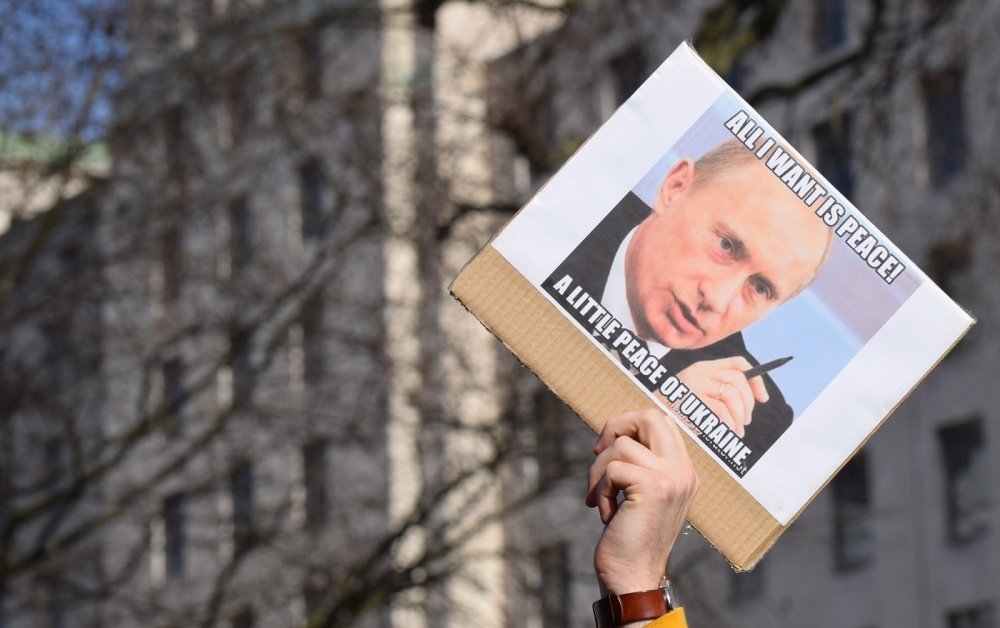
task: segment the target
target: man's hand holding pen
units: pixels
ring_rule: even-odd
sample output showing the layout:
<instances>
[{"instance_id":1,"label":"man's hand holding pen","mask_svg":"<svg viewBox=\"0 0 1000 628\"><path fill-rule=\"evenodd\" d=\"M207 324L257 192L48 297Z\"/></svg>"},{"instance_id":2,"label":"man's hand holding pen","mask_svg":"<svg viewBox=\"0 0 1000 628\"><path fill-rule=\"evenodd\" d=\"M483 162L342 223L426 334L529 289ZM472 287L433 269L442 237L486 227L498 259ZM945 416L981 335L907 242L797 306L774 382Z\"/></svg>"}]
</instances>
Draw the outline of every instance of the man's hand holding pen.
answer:
<instances>
[{"instance_id":1,"label":"man's hand holding pen","mask_svg":"<svg viewBox=\"0 0 1000 628\"><path fill-rule=\"evenodd\" d=\"M752 422L753 409L756 403L765 403L770 399L761 375L788 362L792 357L781 358L755 367L744 357L738 356L716 360L698 362L681 371L677 376L686 386L712 409L721 421L725 423L741 438L745 436L746 426Z\"/></svg>"}]
</instances>

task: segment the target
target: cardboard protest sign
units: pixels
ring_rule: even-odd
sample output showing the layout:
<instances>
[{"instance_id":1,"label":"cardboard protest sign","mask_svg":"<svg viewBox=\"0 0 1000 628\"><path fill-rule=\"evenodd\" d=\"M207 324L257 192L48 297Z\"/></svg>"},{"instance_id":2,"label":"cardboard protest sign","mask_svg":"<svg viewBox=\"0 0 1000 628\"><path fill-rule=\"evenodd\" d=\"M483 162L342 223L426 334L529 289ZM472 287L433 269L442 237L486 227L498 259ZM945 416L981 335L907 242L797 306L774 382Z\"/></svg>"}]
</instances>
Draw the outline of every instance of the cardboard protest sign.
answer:
<instances>
[{"instance_id":1,"label":"cardboard protest sign","mask_svg":"<svg viewBox=\"0 0 1000 628\"><path fill-rule=\"evenodd\" d=\"M739 569L751 568L799 513L974 322L729 87L688 46L683 44L464 269L452 285L452 293L596 431L614 414L647 406L659 406L682 426L702 482L690 516L691 523Z\"/></svg>"}]
</instances>

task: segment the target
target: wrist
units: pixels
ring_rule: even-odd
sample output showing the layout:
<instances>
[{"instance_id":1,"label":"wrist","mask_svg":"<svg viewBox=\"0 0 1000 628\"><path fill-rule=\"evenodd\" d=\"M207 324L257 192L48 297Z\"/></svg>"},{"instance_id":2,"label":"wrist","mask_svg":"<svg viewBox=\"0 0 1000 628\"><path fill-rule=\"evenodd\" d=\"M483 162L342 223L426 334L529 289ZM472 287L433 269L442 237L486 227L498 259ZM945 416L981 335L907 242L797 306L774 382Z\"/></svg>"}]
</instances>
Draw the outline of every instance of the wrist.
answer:
<instances>
[{"instance_id":1,"label":"wrist","mask_svg":"<svg viewBox=\"0 0 1000 628\"><path fill-rule=\"evenodd\" d=\"M660 587L663 582L668 580L668 575L661 569L647 574L637 573L637 571L615 574L597 574L598 584L601 596L605 597L611 594L620 595L656 589Z\"/></svg>"},{"instance_id":2,"label":"wrist","mask_svg":"<svg viewBox=\"0 0 1000 628\"><path fill-rule=\"evenodd\" d=\"M599 589L602 597L613 595L622 595L639 592L653 590L659 588L665 578L660 577L653 579L638 579L627 582L617 583L609 585L600 585Z\"/></svg>"},{"instance_id":3,"label":"wrist","mask_svg":"<svg viewBox=\"0 0 1000 628\"><path fill-rule=\"evenodd\" d=\"M651 621L665 615L677 607L669 580L664 579L657 588L617 595L613 593L604 596L593 604L594 617L597 628L633 628L646 625Z\"/></svg>"},{"instance_id":4,"label":"wrist","mask_svg":"<svg viewBox=\"0 0 1000 628\"><path fill-rule=\"evenodd\" d=\"M605 597L611 594L619 595L652 590L659 588L665 583L670 583L668 570L662 568L646 574L632 572L614 575L597 573L597 581L601 596Z\"/></svg>"}]
</instances>

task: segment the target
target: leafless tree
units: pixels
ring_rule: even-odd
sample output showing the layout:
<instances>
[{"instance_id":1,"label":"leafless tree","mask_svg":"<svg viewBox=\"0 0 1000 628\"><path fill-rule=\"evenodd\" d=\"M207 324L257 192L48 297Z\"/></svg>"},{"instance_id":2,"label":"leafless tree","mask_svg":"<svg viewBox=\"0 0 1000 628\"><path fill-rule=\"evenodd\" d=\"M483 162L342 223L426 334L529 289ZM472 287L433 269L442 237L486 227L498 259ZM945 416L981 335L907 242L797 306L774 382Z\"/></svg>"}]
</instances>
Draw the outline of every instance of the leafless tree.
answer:
<instances>
[{"instance_id":1,"label":"leafless tree","mask_svg":"<svg viewBox=\"0 0 1000 628\"><path fill-rule=\"evenodd\" d=\"M527 384L503 352L470 329L454 329L444 287L456 270L524 198L466 193L491 183L462 181L463 141L442 141L442 126L466 119L508 139L542 171L553 169L583 137L558 150L538 134L540 103L556 85L539 67L573 46L553 35L531 44L511 66L521 106L467 110L437 89L438 15L452 3L434 0L388 9L369 2L269 3L258 9L235 0L124 3L98 0L55 2L19 0L0 8L0 44L12 53L0 66L0 123L22 136L40 129L59 137L64 151L40 165L41 176L70 182L94 142L110 147L113 169L84 193L30 219L22 202L7 204L18 220L0 245L0 452L0 615L26 621L59 607L86 609L85 622L208 626L245 620L250 608L264 622L295 615L311 626L373 625L410 604L447 615L446 587L476 554L476 536L532 507L555 486L533 480L516 489L505 483L544 444L532 422L536 384ZM695 47L725 75L749 53L771 50L788 2L745 0L694 12ZM888 2L871 0L866 28L856 46L783 82L759 82L749 93L753 104L785 101L823 81L849 81L895 60ZM540 19L578 21L597 33L651 9L651 3L504 0L484 3L495 13L535 11ZM404 406L413 420L396 417L418 458L411 495L390 498L394 458L390 420ZM414 50L408 83L395 85L381 58L394 23ZM386 111L407 113L405 151L387 154ZM487 397L492 420L470 420L463 397ZM456 376L483 370L479 345L497 362L484 378ZM55 27L71 29L83 42L78 49L61 42ZM586 461L568 456L566 474L576 473ZM451 60L481 62L452 49Z\"/></svg>"}]
</instances>

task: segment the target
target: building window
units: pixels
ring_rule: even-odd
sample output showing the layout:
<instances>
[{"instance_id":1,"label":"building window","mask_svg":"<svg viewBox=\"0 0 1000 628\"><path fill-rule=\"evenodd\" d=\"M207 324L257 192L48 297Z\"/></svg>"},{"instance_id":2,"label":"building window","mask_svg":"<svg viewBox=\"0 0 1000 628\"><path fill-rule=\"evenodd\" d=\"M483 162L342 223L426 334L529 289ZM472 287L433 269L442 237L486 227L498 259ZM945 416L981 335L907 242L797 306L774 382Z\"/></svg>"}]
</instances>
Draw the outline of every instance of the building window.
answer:
<instances>
[{"instance_id":1,"label":"building window","mask_svg":"<svg viewBox=\"0 0 1000 628\"><path fill-rule=\"evenodd\" d=\"M318 529L327 523L327 516L327 443L321 439L303 446L303 483L305 491L305 519L306 527L310 529Z\"/></svg>"},{"instance_id":2,"label":"building window","mask_svg":"<svg viewBox=\"0 0 1000 628\"><path fill-rule=\"evenodd\" d=\"M854 173L852 165L851 142L851 115L841 113L813 127L812 133L816 154L816 163L820 171L833 186L845 197L851 197L854 192Z\"/></svg>"},{"instance_id":3,"label":"building window","mask_svg":"<svg viewBox=\"0 0 1000 628\"><path fill-rule=\"evenodd\" d=\"M734 91L740 92L743 88L746 82L747 72L745 57L741 55L735 58L730 65L729 69L725 73L724 79Z\"/></svg>"},{"instance_id":4,"label":"building window","mask_svg":"<svg viewBox=\"0 0 1000 628\"><path fill-rule=\"evenodd\" d=\"M303 333L301 319L289 326L286 343L289 377L289 386L292 391L302 391L304 388L304 358Z\"/></svg>"},{"instance_id":5,"label":"building window","mask_svg":"<svg viewBox=\"0 0 1000 628\"><path fill-rule=\"evenodd\" d=\"M928 168L928 172L931 183L936 184L944 183L963 169L966 157L966 137L964 117L964 104L962 92L963 75L961 70L953 69L925 76L923 82L925 104Z\"/></svg>"},{"instance_id":6,"label":"building window","mask_svg":"<svg viewBox=\"0 0 1000 628\"><path fill-rule=\"evenodd\" d=\"M325 337L324 330L325 306L322 292L318 292L307 300L302 306L301 317L303 364L303 375L305 383L314 386L322 383L325 373Z\"/></svg>"},{"instance_id":7,"label":"building window","mask_svg":"<svg viewBox=\"0 0 1000 628\"><path fill-rule=\"evenodd\" d=\"M164 424L168 436L175 437L181 433L182 425L182 415L187 393L183 383L183 367L180 358L174 357L164 361L161 368L163 391L163 402Z\"/></svg>"},{"instance_id":8,"label":"building window","mask_svg":"<svg viewBox=\"0 0 1000 628\"><path fill-rule=\"evenodd\" d=\"M951 0L927 0L926 4L927 4L931 17L935 19L940 18L945 12L954 7L954 2Z\"/></svg>"},{"instance_id":9,"label":"building window","mask_svg":"<svg viewBox=\"0 0 1000 628\"><path fill-rule=\"evenodd\" d=\"M741 573L734 571L730 572L730 598L733 604L745 604L761 598L764 592L765 588L766 567L764 561L760 561L752 571Z\"/></svg>"},{"instance_id":10,"label":"building window","mask_svg":"<svg viewBox=\"0 0 1000 628\"><path fill-rule=\"evenodd\" d=\"M166 498L163 503L164 539L165 570L167 578L174 579L181 577L184 573L185 567L186 538L185 521L185 499L183 495L178 494Z\"/></svg>"},{"instance_id":11,"label":"building window","mask_svg":"<svg viewBox=\"0 0 1000 628\"><path fill-rule=\"evenodd\" d=\"M237 276L247 269L252 259L253 241L253 229L252 218L247 197L241 196L229 203L228 213L229 217L229 242L230 266L232 275Z\"/></svg>"},{"instance_id":12,"label":"building window","mask_svg":"<svg viewBox=\"0 0 1000 628\"><path fill-rule=\"evenodd\" d=\"M556 165L555 161L560 137L560 121L556 99L556 94L551 92L543 95L537 106L533 108L533 119L530 127L542 138L542 143L538 152L539 158L533 161L544 170L553 169Z\"/></svg>"},{"instance_id":13,"label":"building window","mask_svg":"<svg viewBox=\"0 0 1000 628\"><path fill-rule=\"evenodd\" d=\"M175 303L180 295L183 275L182 240L180 231L177 227L167 229L161 234L159 243L160 247L160 297L162 303Z\"/></svg>"},{"instance_id":14,"label":"building window","mask_svg":"<svg viewBox=\"0 0 1000 628\"><path fill-rule=\"evenodd\" d=\"M323 53L321 32L317 30L310 30L301 37L298 42L301 61L302 83L303 94L307 100L314 100L322 95L323 61Z\"/></svg>"},{"instance_id":15,"label":"building window","mask_svg":"<svg viewBox=\"0 0 1000 628\"><path fill-rule=\"evenodd\" d=\"M539 573L539 587L536 593L540 607L541 625L547 628L566 628L570 627L569 590L570 581L569 572L568 547L566 543L558 543L540 550L537 555L537 561Z\"/></svg>"},{"instance_id":16,"label":"building window","mask_svg":"<svg viewBox=\"0 0 1000 628\"><path fill-rule=\"evenodd\" d=\"M237 551L244 550L253 542L253 503L254 483L253 470L251 464L245 463L236 467L230 474L230 493L232 502L233 544Z\"/></svg>"},{"instance_id":17,"label":"building window","mask_svg":"<svg viewBox=\"0 0 1000 628\"><path fill-rule=\"evenodd\" d=\"M325 229L326 223L323 209L324 193L324 174L321 162L317 159L311 158L302 163L299 169L301 225L302 242L321 240L325 235Z\"/></svg>"},{"instance_id":18,"label":"building window","mask_svg":"<svg viewBox=\"0 0 1000 628\"><path fill-rule=\"evenodd\" d=\"M254 628L255 624L255 614L251 608L244 608L235 615L232 618L230 622L230 628Z\"/></svg>"},{"instance_id":19,"label":"building window","mask_svg":"<svg viewBox=\"0 0 1000 628\"><path fill-rule=\"evenodd\" d=\"M185 164L189 157L186 153L185 146L185 126L183 109L179 106L173 106L165 113L164 122L164 138L166 157L167 176L172 180L180 184L184 183L187 170Z\"/></svg>"},{"instance_id":20,"label":"building window","mask_svg":"<svg viewBox=\"0 0 1000 628\"><path fill-rule=\"evenodd\" d=\"M66 586L61 580L51 579L46 584L48 608L48 626L51 628L64 628L68 625L66 621Z\"/></svg>"},{"instance_id":21,"label":"building window","mask_svg":"<svg viewBox=\"0 0 1000 628\"><path fill-rule=\"evenodd\" d=\"M327 588L315 582L310 582L303 588L302 595L306 619L311 618L323 611L325 607Z\"/></svg>"},{"instance_id":22,"label":"building window","mask_svg":"<svg viewBox=\"0 0 1000 628\"><path fill-rule=\"evenodd\" d=\"M948 538L954 543L963 543L976 539L988 529L990 477L987 454L981 420L977 418L941 429L939 435L945 468L945 482Z\"/></svg>"},{"instance_id":23,"label":"building window","mask_svg":"<svg viewBox=\"0 0 1000 628\"><path fill-rule=\"evenodd\" d=\"M246 329L235 328L230 331L228 364L231 377L231 393L230 400L234 406L248 405L252 397L252 376L250 334Z\"/></svg>"},{"instance_id":24,"label":"building window","mask_svg":"<svg viewBox=\"0 0 1000 628\"><path fill-rule=\"evenodd\" d=\"M847 15L846 2L842 0L819 0L816 5L815 22L815 43L818 52L822 53L830 51L840 47L846 42L847 30Z\"/></svg>"},{"instance_id":25,"label":"building window","mask_svg":"<svg viewBox=\"0 0 1000 628\"><path fill-rule=\"evenodd\" d=\"M252 68L248 65L239 69L227 77L223 89L223 117L221 122L220 137L223 148L231 148L240 144L254 121L255 110L254 106L257 96L254 89Z\"/></svg>"},{"instance_id":26,"label":"building window","mask_svg":"<svg viewBox=\"0 0 1000 628\"><path fill-rule=\"evenodd\" d=\"M947 617L947 624L948 628L995 628L994 616L994 612L992 604L987 603L975 607L964 609L960 609L950 612Z\"/></svg>"},{"instance_id":27,"label":"building window","mask_svg":"<svg viewBox=\"0 0 1000 628\"><path fill-rule=\"evenodd\" d=\"M226 5L228 4L227 0L186 0L191 5L189 11L195 18L197 28L202 31L208 31L214 21L225 14Z\"/></svg>"},{"instance_id":28,"label":"building window","mask_svg":"<svg viewBox=\"0 0 1000 628\"><path fill-rule=\"evenodd\" d=\"M45 483L48 487L57 489L65 487L68 476L69 463L67 453L67 443L65 439L61 437L54 437L47 440L44 445L45 477Z\"/></svg>"},{"instance_id":29,"label":"building window","mask_svg":"<svg viewBox=\"0 0 1000 628\"><path fill-rule=\"evenodd\" d=\"M538 465L539 483L544 485L559 479L566 470L566 459L564 448L565 434L563 428L563 416L566 408L561 401L548 389L542 388L536 392L533 405L533 413L535 422L535 457Z\"/></svg>"},{"instance_id":30,"label":"building window","mask_svg":"<svg viewBox=\"0 0 1000 628\"><path fill-rule=\"evenodd\" d=\"M863 451L856 454L841 470L831 483L834 503L834 564L838 571L850 571L864 566L872 560L874 549L869 484L868 459L867 454Z\"/></svg>"},{"instance_id":31,"label":"building window","mask_svg":"<svg viewBox=\"0 0 1000 628\"><path fill-rule=\"evenodd\" d=\"M955 237L935 243L929 251L929 258L928 271L936 283L947 293L954 298L958 298L969 293L973 288L969 271L971 267L973 240L971 234L967 232Z\"/></svg>"},{"instance_id":32,"label":"building window","mask_svg":"<svg viewBox=\"0 0 1000 628\"><path fill-rule=\"evenodd\" d=\"M644 57L642 49L636 46L627 50L611 60L610 66L614 81L616 106L623 104L638 88L644 80Z\"/></svg>"},{"instance_id":33,"label":"building window","mask_svg":"<svg viewBox=\"0 0 1000 628\"><path fill-rule=\"evenodd\" d=\"M185 49L193 47L198 41L199 30L203 30L213 19L213 0L181 0L177 5L179 45Z\"/></svg>"},{"instance_id":34,"label":"building window","mask_svg":"<svg viewBox=\"0 0 1000 628\"><path fill-rule=\"evenodd\" d=\"M71 367L70 343L69 330L64 321L46 325L43 329L45 354L44 355L47 378L52 393L58 393L63 391L72 384L73 378Z\"/></svg>"}]
</instances>

